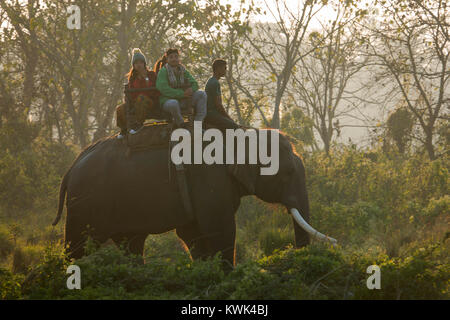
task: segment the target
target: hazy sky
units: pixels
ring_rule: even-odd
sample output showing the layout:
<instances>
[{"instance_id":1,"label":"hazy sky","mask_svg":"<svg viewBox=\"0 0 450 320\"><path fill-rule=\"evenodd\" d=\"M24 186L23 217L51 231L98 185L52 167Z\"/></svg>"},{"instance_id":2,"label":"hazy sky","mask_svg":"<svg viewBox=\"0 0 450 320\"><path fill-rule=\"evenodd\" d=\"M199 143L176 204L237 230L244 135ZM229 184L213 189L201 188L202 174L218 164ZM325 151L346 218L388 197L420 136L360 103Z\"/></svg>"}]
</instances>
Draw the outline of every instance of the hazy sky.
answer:
<instances>
[{"instance_id":1,"label":"hazy sky","mask_svg":"<svg viewBox=\"0 0 450 320\"><path fill-rule=\"evenodd\" d=\"M346 127L342 129L341 136L335 140L342 142L346 142L350 138L355 142L362 144L368 143L368 129L360 127ZM326 22L327 20L334 19L336 15L336 13L329 4L328 6L323 7L311 21L309 25L309 30L318 29L322 29L319 21ZM275 7L276 0L254 0L255 4L260 6L265 11L268 5L276 15L276 5ZM291 12L298 12L298 6L302 4L304 1L294 0L286 0L288 7ZM340 123L344 125L363 125L363 122L347 117L342 117ZM257 17L257 20L264 22L273 22L275 21L272 14L267 11L266 15L262 14ZM230 4L235 8L239 8L241 0L223 0L222 4ZM375 110L364 110L367 116L373 117L379 114L379 110L376 108L372 108ZM368 0L366 1L369 3L372 1ZM319 143L320 139L318 139Z\"/></svg>"},{"instance_id":2,"label":"hazy sky","mask_svg":"<svg viewBox=\"0 0 450 320\"><path fill-rule=\"evenodd\" d=\"M263 22L267 22L274 21L272 14L267 10L267 6L275 10L276 6L276 0L254 0L255 4L260 6L262 9L267 11L266 15L262 14L258 16L258 20ZM318 23L318 19L323 21L333 18L335 14L333 9L329 6L325 6L325 7L321 9L319 13L315 16L311 22L310 26L313 28L320 28L320 24ZM287 6L291 12L298 12L298 7L304 2L297 0L286 0ZM232 5L233 7L238 8L241 0L223 0L223 3L227 4L228 3ZM282 0L279 1L282 3ZM276 11L273 12L276 14Z\"/></svg>"}]
</instances>

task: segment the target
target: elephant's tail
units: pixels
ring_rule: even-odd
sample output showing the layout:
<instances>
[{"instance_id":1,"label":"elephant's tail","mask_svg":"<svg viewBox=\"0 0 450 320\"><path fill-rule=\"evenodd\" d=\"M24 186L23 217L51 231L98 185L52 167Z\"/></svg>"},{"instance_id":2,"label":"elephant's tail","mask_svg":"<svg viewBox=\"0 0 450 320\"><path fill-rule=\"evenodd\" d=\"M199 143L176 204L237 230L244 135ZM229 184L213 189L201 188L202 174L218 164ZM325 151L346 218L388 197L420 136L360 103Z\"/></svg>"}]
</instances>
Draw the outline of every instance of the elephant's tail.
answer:
<instances>
[{"instance_id":1,"label":"elephant's tail","mask_svg":"<svg viewBox=\"0 0 450 320\"><path fill-rule=\"evenodd\" d=\"M70 169L64 176L60 186L59 199L59 205L57 215L55 219L52 224L54 226L58 223L61 217L64 205L67 188L67 183L69 175Z\"/></svg>"}]
</instances>

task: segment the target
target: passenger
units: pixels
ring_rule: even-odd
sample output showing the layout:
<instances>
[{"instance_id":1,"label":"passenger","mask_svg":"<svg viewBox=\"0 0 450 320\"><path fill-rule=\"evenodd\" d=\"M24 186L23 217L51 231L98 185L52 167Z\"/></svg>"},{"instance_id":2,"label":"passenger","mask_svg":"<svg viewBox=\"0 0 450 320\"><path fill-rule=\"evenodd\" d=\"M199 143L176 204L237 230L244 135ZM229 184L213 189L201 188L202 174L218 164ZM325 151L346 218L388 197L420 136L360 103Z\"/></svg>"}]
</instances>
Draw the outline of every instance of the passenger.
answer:
<instances>
[{"instance_id":1,"label":"passenger","mask_svg":"<svg viewBox=\"0 0 450 320\"><path fill-rule=\"evenodd\" d=\"M171 48L167 50L163 56L154 66L154 70L157 75L156 86L161 93L160 104L163 110L171 114L177 127L183 126L184 122L181 111L189 107L189 104L192 103L195 111L194 121L203 121L206 115L206 108L207 98L205 92L198 90L198 83L180 62L179 51Z\"/></svg>"},{"instance_id":2,"label":"passenger","mask_svg":"<svg viewBox=\"0 0 450 320\"><path fill-rule=\"evenodd\" d=\"M205 87L205 91L207 95L207 115L205 121L214 126L220 128L224 129L228 128L233 129L239 128L239 125L234 122L228 114L224 108L222 102L221 89L219 79L225 75L226 73L227 64L225 60L220 59L216 59L212 65L213 72L213 76L208 80Z\"/></svg>"},{"instance_id":3,"label":"passenger","mask_svg":"<svg viewBox=\"0 0 450 320\"><path fill-rule=\"evenodd\" d=\"M120 110L117 111L118 126L121 127L121 132L117 138L122 139L127 132L127 127L130 134L134 134L142 128L147 110L157 106L159 93L155 89L154 91L130 92L128 96L131 101L126 101L125 108L126 119L123 121L123 115L120 114ZM128 83L128 87L132 89L141 88L155 87L156 83L156 74L148 68L146 58L139 48L134 48L132 52L132 59L131 63L132 67L127 75Z\"/></svg>"}]
</instances>

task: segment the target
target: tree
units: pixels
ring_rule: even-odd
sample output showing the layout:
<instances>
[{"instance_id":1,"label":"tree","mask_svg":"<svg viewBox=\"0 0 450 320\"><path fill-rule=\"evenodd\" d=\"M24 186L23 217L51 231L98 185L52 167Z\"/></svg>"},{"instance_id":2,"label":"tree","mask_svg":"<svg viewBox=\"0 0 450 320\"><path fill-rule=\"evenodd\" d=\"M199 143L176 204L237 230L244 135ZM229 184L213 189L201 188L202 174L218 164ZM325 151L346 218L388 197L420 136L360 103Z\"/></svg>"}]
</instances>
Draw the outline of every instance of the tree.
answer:
<instances>
[{"instance_id":1,"label":"tree","mask_svg":"<svg viewBox=\"0 0 450 320\"><path fill-rule=\"evenodd\" d=\"M290 91L295 105L303 110L306 115L312 120L314 128L322 140L325 152L329 153L333 137L340 132L339 120L344 116L348 116L353 113L357 107L356 96L361 93L363 86L359 85L360 79L357 78L367 62L367 58L362 60L358 55L358 40L357 35L358 31L354 22L364 17L365 11L360 10L354 11L354 6L336 2L336 17L328 23L322 23L322 32L314 31L309 34L309 48L314 50L312 54L300 57L298 70L293 76L293 85Z\"/></svg>"},{"instance_id":2,"label":"tree","mask_svg":"<svg viewBox=\"0 0 450 320\"><path fill-rule=\"evenodd\" d=\"M124 74L130 69L130 52L133 47L141 47L146 54L150 68L170 43L183 44L183 38L192 32L192 14L196 9L194 0L181 2L174 0L145 1L129 0L104 0L100 1L84 0L76 2L81 14L81 29L68 29L66 21L69 16L67 12L68 3L64 0L50 0L34 1L25 2L15 1L1 1L1 19L6 20L3 37L8 40L9 50L2 58L6 66L16 67L14 73L7 75L9 83L14 78L23 89L20 95L16 92L7 93L21 103L25 116L32 115L33 122L39 123L47 139L57 138L62 144L68 139L83 147L91 141L102 137L114 130L112 119L116 107L123 95ZM6 109L11 106L4 108L1 113L5 114Z\"/></svg>"},{"instance_id":3,"label":"tree","mask_svg":"<svg viewBox=\"0 0 450 320\"><path fill-rule=\"evenodd\" d=\"M107 68L115 71L105 73L104 84L104 92L107 92L107 97L100 103L94 106L95 110L95 116L93 140L102 137L113 128L112 121L115 109L123 94L123 84L125 80L124 76L131 66L131 48L136 47L142 48L147 59L150 69L167 47L175 42L181 44L184 38L192 32L193 14L196 9L193 1L180 2L175 0L140 1L134 0L121 0L118 6L111 13L113 17L107 27L107 37L113 39L107 64Z\"/></svg>"},{"instance_id":4,"label":"tree","mask_svg":"<svg viewBox=\"0 0 450 320\"><path fill-rule=\"evenodd\" d=\"M21 99L23 111L27 117L31 109L31 105L35 91L35 85L34 81L35 73L39 60L39 56L37 48L37 37L35 20L39 11L39 0L29 0L21 3L17 1L13 3L4 1L0 2L0 7L6 14L9 22L15 31L16 39L20 49L20 53L24 67L23 74L24 78L23 82Z\"/></svg>"},{"instance_id":5,"label":"tree","mask_svg":"<svg viewBox=\"0 0 450 320\"><path fill-rule=\"evenodd\" d=\"M241 75L246 75L247 62L242 58L243 50L244 34L250 30L249 26L249 22L256 12L260 12L260 8L244 1L240 2L237 6L233 7L230 4L224 5L215 0L208 0L201 6L197 6L193 14L193 25L197 31L185 39L190 43L190 56L195 59L194 69L200 74L201 80L206 80L212 73L211 65L214 59L221 58L227 60L227 71L224 78L225 85L222 89L224 106L227 112L234 111L238 123L242 125L249 125L255 108L253 103L248 101L241 93L239 87Z\"/></svg>"},{"instance_id":6,"label":"tree","mask_svg":"<svg viewBox=\"0 0 450 320\"><path fill-rule=\"evenodd\" d=\"M246 43L243 54L247 57L253 68L245 80L236 83L243 94L252 101L260 112L262 119L266 126L280 128L280 106L295 66L302 56L309 53L300 53L301 46L305 39L308 26L312 19L328 1L310 0L299 2L295 11L289 7L287 0L275 0L274 6L269 5L265 0L265 5L271 18L276 22L270 23L255 23L251 25L251 31L243 34ZM269 87L272 92L269 97L274 100L270 124L259 104L261 89ZM231 25L230 21L225 17L226 24ZM268 91L264 90L264 94L266 97Z\"/></svg>"},{"instance_id":7,"label":"tree","mask_svg":"<svg viewBox=\"0 0 450 320\"><path fill-rule=\"evenodd\" d=\"M95 117L96 127L93 136L94 141L104 136L111 125L114 112L118 101L122 95L122 87L124 80L125 71L129 63L129 53L130 41L135 30L132 22L136 12L136 8L137 0L131 0L129 1L121 0L117 11L113 10L114 17L108 27L109 35L117 40L117 45L111 45L114 50L110 53L113 55L110 66L114 72L105 74L105 93L107 93L107 98L95 106Z\"/></svg>"},{"instance_id":8,"label":"tree","mask_svg":"<svg viewBox=\"0 0 450 320\"><path fill-rule=\"evenodd\" d=\"M423 133L415 138L422 142L431 160L436 158L434 143L436 132L436 127L440 121L448 121L448 108L446 112L444 106L449 105L450 101L448 94L450 71L448 64L450 53L448 47L450 18L446 1L416 0L402 0L398 1L385 0L376 2L380 6L385 19L379 21L375 27L368 25L363 26L371 33L361 40L366 43L369 56L375 58L374 65L380 66L377 77L386 83L393 85L404 100L409 111L413 114Z\"/></svg>"},{"instance_id":9,"label":"tree","mask_svg":"<svg viewBox=\"0 0 450 320\"><path fill-rule=\"evenodd\" d=\"M292 107L288 107L283 116L281 120L281 128L280 128L283 132L287 133L289 137L294 138L297 146L300 145L302 153L305 151L306 147L310 147L313 152L319 150L319 148L314 136L314 131L313 127L314 125L313 120L306 115L301 109L296 107L293 104Z\"/></svg>"},{"instance_id":10,"label":"tree","mask_svg":"<svg viewBox=\"0 0 450 320\"><path fill-rule=\"evenodd\" d=\"M409 143L414 123L414 120L411 113L404 107L400 107L393 111L389 116L387 122L387 133L390 139L394 141L400 153L403 154L405 153L408 142Z\"/></svg>"}]
</instances>

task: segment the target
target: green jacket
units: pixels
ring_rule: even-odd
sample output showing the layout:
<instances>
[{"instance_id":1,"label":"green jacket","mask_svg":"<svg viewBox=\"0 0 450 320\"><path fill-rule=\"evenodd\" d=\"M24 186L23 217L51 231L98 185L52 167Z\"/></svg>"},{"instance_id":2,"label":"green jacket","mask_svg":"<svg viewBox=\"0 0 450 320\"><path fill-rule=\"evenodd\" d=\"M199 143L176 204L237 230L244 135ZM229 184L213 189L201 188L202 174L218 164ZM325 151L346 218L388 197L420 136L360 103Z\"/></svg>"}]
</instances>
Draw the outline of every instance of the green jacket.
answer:
<instances>
[{"instance_id":1,"label":"green jacket","mask_svg":"<svg viewBox=\"0 0 450 320\"><path fill-rule=\"evenodd\" d=\"M176 89L172 88L169 84L167 71L168 70L164 67L159 70L157 77L156 86L159 91L160 91L161 95L159 100L161 107L166 101L170 99L174 99L181 100L184 96L184 90L180 88ZM191 85L193 93L197 91L199 87L197 82L187 70L185 70L184 77Z\"/></svg>"}]
</instances>

